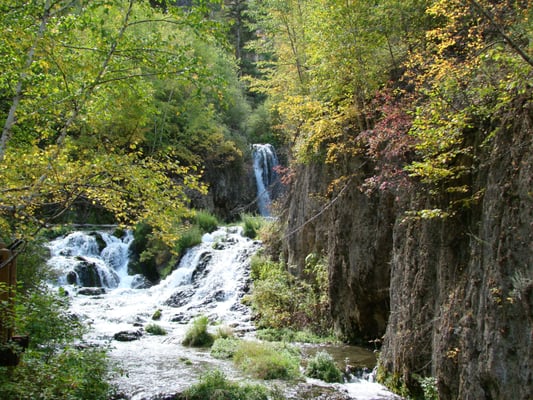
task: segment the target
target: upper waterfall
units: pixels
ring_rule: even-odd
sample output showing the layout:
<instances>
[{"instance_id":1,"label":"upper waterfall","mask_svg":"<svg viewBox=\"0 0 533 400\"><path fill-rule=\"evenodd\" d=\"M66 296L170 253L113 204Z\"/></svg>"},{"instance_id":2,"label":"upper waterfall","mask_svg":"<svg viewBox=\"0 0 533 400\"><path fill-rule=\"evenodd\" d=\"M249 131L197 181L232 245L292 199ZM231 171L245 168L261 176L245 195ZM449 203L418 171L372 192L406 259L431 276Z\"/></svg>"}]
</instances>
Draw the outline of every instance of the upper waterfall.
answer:
<instances>
[{"instance_id":1,"label":"upper waterfall","mask_svg":"<svg viewBox=\"0 0 533 400\"><path fill-rule=\"evenodd\" d=\"M270 216L271 199L276 195L275 187L279 181L278 173L275 171L275 167L279 165L278 159L274 147L270 144L253 144L253 149L252 153L253 157L253 163L257 186L257 191L258 207L259 211L262 216Z\"/></svg>"}]
</instances>

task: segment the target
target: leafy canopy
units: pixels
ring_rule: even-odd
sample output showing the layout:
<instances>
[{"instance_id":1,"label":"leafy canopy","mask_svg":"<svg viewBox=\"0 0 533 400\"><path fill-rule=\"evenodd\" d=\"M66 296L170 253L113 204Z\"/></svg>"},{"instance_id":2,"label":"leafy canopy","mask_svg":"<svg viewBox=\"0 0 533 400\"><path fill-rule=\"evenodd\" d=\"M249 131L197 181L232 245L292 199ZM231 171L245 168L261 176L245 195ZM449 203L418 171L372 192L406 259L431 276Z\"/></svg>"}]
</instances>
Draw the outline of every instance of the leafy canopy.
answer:
<instances>
[{"instance_id":1,"label":"leafy canopy","mask_svg":"<svg viewBox=\"0 0 533 400\"><path fill-rule=\"evenodd\" d=\"M82 203L111 212L119 223L127 226L142 220L156 227L165 241L173 241L180 235L179 221L190 214L187 197L193 190L204 194L207 188L200 182L203 159L193 154L187 157L195 143L207 148L221 141L227 157L239 156L238 148L224 138L227 133L216 126L218 115L228 109L232 90L219 90L232 75L231 60L223 58L223 51L211 52L221 35L217 24L204 17L210 2L203 2L196 8L169 7L165 10L152 8L148 2L131 0L55 1L44 0L21 4L17 0L2 1L0 29L5 40L0 44L2 75L0 79L0 114L3 125L0 147L0 223L5 236L29 238L41 227L57 221L72 205ZM196 112L196 122L188 118L177 132L168 131L161 141L162 121L169 121L158 106L158 100L164 92L163 81L180 97L180 108L186 103L197 104L199 108L213 103L216 111L203 118ZM228 71L222 74L214 68L217 64Z\"/></svg>"}]
</instances>

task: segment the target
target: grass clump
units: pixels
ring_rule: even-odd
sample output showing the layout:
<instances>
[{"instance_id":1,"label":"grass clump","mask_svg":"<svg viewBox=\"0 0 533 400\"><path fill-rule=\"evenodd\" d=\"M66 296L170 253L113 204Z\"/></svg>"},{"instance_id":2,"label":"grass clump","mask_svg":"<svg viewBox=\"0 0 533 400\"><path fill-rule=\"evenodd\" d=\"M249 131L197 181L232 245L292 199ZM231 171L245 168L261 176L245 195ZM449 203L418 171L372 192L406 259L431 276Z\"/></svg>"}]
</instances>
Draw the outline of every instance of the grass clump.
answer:
<instances>
[{"instance_id":1,"label":"grass clump","mask_svg":"<svg viewBox=\"0 0 533 400\"><path fill-rule=\"evenodd\" d=\"M328 353L324 351L319 351L313 358L309 360L308 364L305 371L305 375L311 378L319 379L329 383L339 383L343 381L343 376L341 370L337 366L332 356Z\"/></svg>"},{"instance_id":2,"label":"grass clump","mask_svg":"<svg viewBox=\"0 0 533 400\"><path fill-rule=\"evenodd\" d=\"M237 350L239 345L239 339L233 338L217 338L214 342L211 348L211 354L214 358L221 359L232 359Z\"/></svg>"},{"instance_id":3,"label":"grass clump","mask_svg":"<svg viewBox=\"0 0 533 400\"><path fill-rule=\"evenodd\" d=\"M145 326L145 328L144 328L147 333L154 335L165 335L168 333L167 332L164 328L157 324L153 323Z\"/></svg>"},{"instance_id":4,"label":"grass clump","mask_svg":"<svg viewBox=\"0 0 533 400\"><path fill-rule=\"evenodd\" d=\"M153 314L152 316L152 320L157 321L159 321L161 319L162 315L162 311L161 309L157 309Z\"/></svg>"},{"instance_id":5,"label":"grass clump","mask_svg":"<svg viewBox=\"0 0 533 400\"><path fill-rule=\"evenodd\" d=\"M189 387L179 398L185 400L269 400L269 393L268 389L261 385L255 384L240 384L229 381L221 371L216 370L207 373L201 377L199 382Z\"/></svg>"},{"instance_id":6,"label":"grass clump","mask_svg":"<svg viewBox=\"0 0 533 400\"><path fill-rule=\"evenodd\" d=\"M176 244L176 251L180 254L184 254L187 249L196 246L202 242L202 237L203 233L199 227L195 225L193 225L182 234L178 240Z\"/></svg>"},{"instance_id":7,"label":"grass clump","mask_svg":"<svg viewBox=\"0 0 533 400\"><path fill-rule=\"evenodd\" d=\"M213 344L214 340L214 336L207 331L208 323L209 325L208 317L203 315L196 318L192 323L188 329L186 333L185 337L182 342L183 345L191 347L209 347Z\"/></svg>"},{"instance_id":8,"label":"grass clump","mask_svg":"<svg viewBox=\"0 0 533 400\"><path fill-rule=\"evenodd\" d=\"M195 215L195 224L199 227L202 232L207 232L209 233L214 231L218 228L219 222L217 218L212 214L206 211L197 211Z\"/></svg>"},{"instance_id":9,"label":"grass clump","mask_svg":"<svg viewBox=\"0 0 533 400\"><path fill-rule=\"evenodd\" d=\"M257 237L260 230L263 225L264 221L264 217L255 216L247 214L242 214L241 218L243 225L243 235L254 240Z\"/></svg>"},{"instance_id":10,"label":"grass clump","mask_svg":"<svg viewBox=\"0 0 533 400\"><path fill-rule=\"evenodd\" d=\"M225 325L222 325L217 328L216 335L217 338L232 338L234 337L234 333L233 329L229 326Z\"/></svg>"},{"instance_id":11,"label":"grass clump","mask_svg":"<svg viewBox=\"0 0 533 400\"><path fill-rule=\"evenodd\" d=\"M278 343L270 343L250 341L240 341L233 357L234 362L240 369L258 379L268 380L273 379L282 379L289 380L299 378L299 366L300 358L298 352L293 348L284 344Z\"/></svg>"}]
</instances>

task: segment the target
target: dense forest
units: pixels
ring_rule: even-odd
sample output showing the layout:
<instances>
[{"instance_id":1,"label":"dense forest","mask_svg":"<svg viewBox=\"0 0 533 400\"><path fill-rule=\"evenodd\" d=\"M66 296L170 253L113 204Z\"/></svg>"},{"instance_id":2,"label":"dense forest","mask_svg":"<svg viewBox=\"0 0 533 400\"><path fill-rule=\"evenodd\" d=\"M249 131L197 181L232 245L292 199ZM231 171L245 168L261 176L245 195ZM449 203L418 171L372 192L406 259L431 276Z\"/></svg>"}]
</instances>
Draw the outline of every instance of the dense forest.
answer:
<instances>
[{"instance_id":1,"label":"dense forest","mask_svg":"<svg viewBox=\"0 0 533 400\"><path fill-rule=\"evenodd\" d=\"M250 161L252 143L273 143L284 166L277 168L284 188L272 209L277 218L260 232L265 247L255 262L255 305L262 327L308 329L318 334L333 334L347 342L380 347L378 379L400 395L423 399L428 378L441 399L528 399L533 389L533 170L533 6L529 0L194 0L190 1L94 0L3 0L1 5L0 82L0 239L18 259L19 286L14 314L7 285L0 284L2 327L30 332L35 344L27 350L25 369L1 367L0 392L11 398L107 398L105 351L65 346L84 332L80 323L68 317L65 300L47 292L42 242L73 224L107 224L136 229L136 243L145 250L140 260L177 259L200 215L206 211L229 223L257 210ZM164 266L146 263L137 267L155 281L165 274ZM26 385L24 397L15 388Z\"/></svg>"}]
</instances>

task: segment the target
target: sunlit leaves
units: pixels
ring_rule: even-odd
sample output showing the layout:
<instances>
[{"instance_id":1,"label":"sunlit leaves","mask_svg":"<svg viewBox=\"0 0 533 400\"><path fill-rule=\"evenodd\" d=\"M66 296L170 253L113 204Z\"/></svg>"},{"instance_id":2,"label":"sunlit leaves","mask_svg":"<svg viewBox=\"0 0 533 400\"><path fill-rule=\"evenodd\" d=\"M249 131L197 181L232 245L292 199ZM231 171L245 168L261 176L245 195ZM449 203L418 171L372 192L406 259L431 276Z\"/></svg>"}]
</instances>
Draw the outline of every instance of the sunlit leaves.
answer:
<instances>
[{"instance_id":1,"label":"sunlit leaves","mask_svg":"<svg viewBox=\"0 0 533 400\"><path fill-rule=\"evenodd\" d=\"M1 2L3 17L0 27L3 37L8 39L0 44L2 74L0 78L1 114L3 122L11 105L16 118L5 126L5 156L0 165L0 217L9 223L18 236L28 237L40 226L58 221L68 208L81 201L114 214L119 224L130 225L142 220L154 226L167 242L179 236L179 221L188 214L188 195L194 191L205 193L197 166L204 160L192 157L186 164L179 164L180 155L172 142L150 143L147 136L159 111L154 100L156 82L164 78L190 87L192 99L195 92L218 99L212 103L224 108L225 94L220 90L225 79L212 69L215 63L204 62L194 46L202 40L211 41L217 24L205 23L205 12L211 2L204 2L201 9L192 8L186 11L173 7L163 14L144 1L116 0L78 1L43 1L22 4L14 1ZM238 152L225 138L223 132L216 132L205 146L220 146L223 152ZM192 136L206 127L198 125L185 134Z\"/></svg>"}]
</instances>

